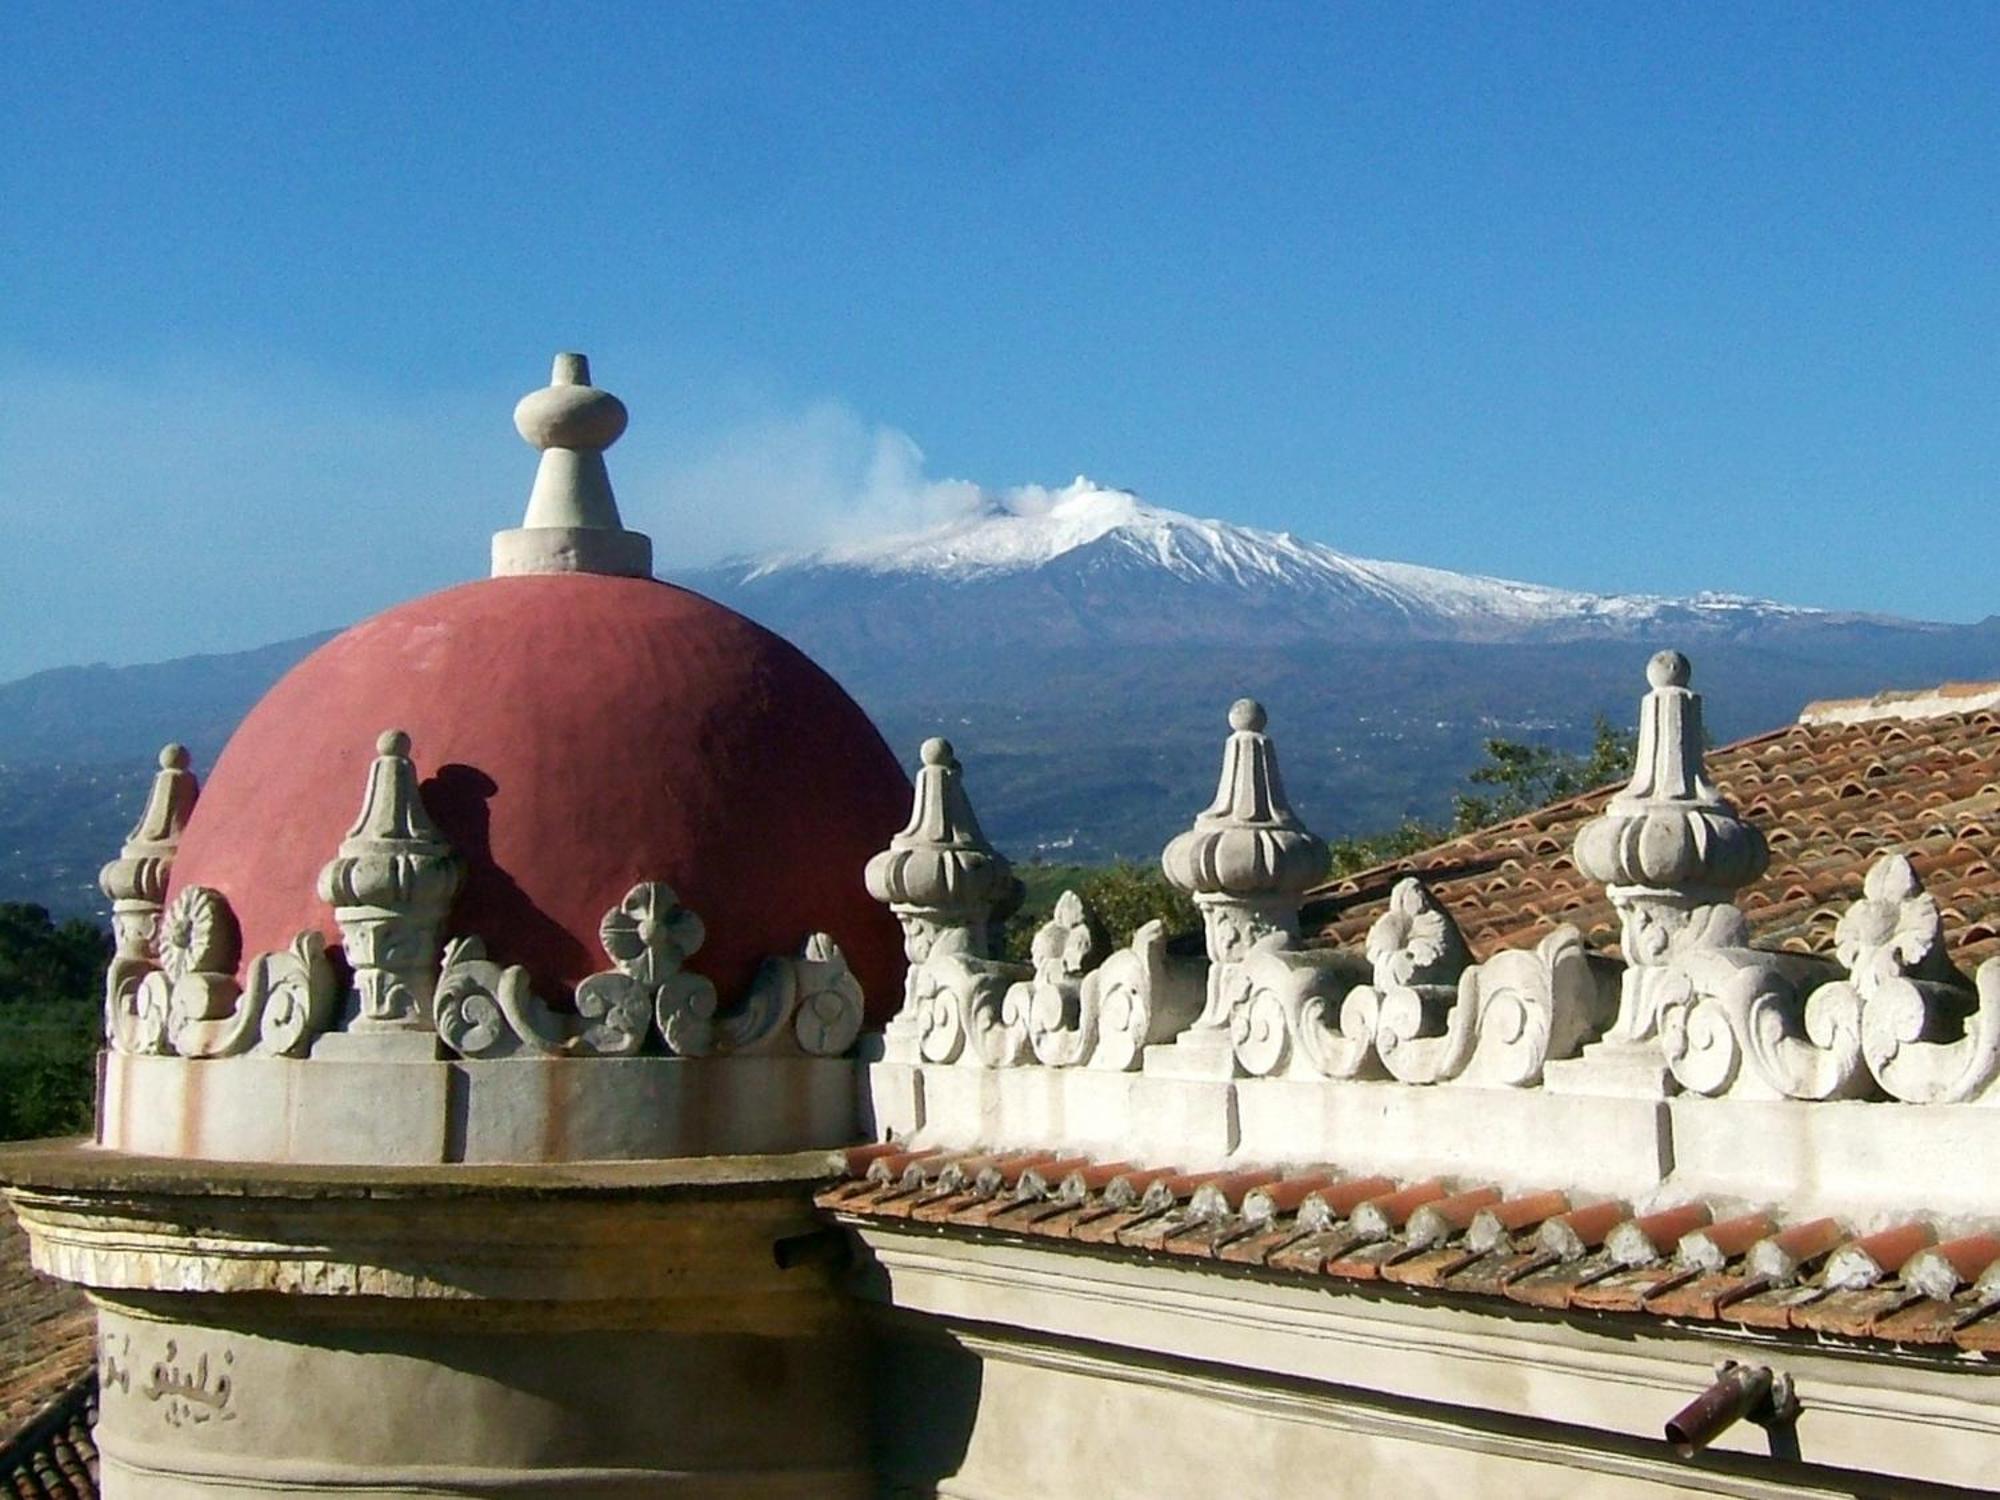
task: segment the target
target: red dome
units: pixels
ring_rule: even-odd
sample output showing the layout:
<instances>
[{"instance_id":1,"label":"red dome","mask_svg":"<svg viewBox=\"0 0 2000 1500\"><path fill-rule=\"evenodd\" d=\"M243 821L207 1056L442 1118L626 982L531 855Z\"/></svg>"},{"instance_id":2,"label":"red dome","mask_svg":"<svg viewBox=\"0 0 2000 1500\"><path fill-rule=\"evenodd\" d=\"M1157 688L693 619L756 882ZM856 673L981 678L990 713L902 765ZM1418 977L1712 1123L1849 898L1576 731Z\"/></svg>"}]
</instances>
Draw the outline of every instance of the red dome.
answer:
<instances>
[{"instance_id":1,"label":"red dome","mask_svg":"<svg viewBox=\"0 0 2000 1500\"><path fill-rule=\"evenodd\" d=\"M902 959L898 925L864 890L862 868L908 817L910 783L867 717L830 677L783 639L703 597L654 580L549 573L478 581L399 606L341 634L292 670L242 722L207 779L171 872L174 887L197 884L221 890L240 922L245 956L285 946L306 927L340 938L314 884L359 812L368 767L382 729L408 730L427 808L468 867L445 933L479 935L496 961L526 965L544 996L560 1003L578 980L609 965L597 939L600 920L639 881L665 880L706 924L707 940L688 966L710 977L728 1005L767 955L795 953L814 930L832 934L865 988L871 1022L891 1015L900 996Z\"/></svg>"}]
</instances>

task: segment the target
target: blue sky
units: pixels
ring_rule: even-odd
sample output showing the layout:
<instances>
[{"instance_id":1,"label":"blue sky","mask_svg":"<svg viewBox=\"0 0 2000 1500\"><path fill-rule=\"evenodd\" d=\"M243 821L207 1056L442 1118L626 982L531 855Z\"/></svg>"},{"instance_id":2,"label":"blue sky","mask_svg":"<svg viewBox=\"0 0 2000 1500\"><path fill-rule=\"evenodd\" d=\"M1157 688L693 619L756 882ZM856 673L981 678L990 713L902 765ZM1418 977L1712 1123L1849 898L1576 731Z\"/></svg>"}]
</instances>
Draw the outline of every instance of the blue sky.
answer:
<instances>
[{"instance_id":1,"label":"blue sky","mask_svg":"<svg viewBox=\"0 0 2000 1500\"><path fill-rule=\"evenodd\" d=\"M2000 611L1991 562L2000 456L2000 6L1331 6L78 5L10 2L0 24L0 509L12 541L0 556L0 679L54 664L227 650L345 622L417 591L482 573L487 533L517 516L534 465L507 418L557 348L583 348L635 417L613 460L622 502L667 566L896 520L895 496L950 477L999 488L1087 473L1168 506L1312 536L1353 552L1578 587L1680 593L1711 588L1954 620Z\"/></svg>"}]
</instances>

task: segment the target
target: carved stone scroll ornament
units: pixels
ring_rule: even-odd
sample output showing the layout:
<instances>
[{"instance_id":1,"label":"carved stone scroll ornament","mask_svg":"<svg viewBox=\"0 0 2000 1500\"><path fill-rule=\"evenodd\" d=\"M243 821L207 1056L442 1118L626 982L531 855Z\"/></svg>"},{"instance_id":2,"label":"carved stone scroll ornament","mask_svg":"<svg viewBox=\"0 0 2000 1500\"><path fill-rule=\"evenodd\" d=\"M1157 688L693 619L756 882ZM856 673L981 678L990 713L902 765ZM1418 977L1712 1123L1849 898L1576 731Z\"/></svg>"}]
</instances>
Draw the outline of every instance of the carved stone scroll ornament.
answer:
<instances>
[{"instance_id":1,"label":"carved stone scroll ornament","mask_svg":"<svg viewBox=\"0 0 2000 1500\"><path fill-rule=\"evenodd\" d=\"M1580 871L1604 885L1621 918L1623 952L1628 966L1618 1016L1607 1039L1615 1043L1641 1043L1654 1035L1660 1023L1654 990L1645 973L1666 963L1680 931L1696 913L1727 902L1730 893L1760 876L1768 863L1768 848L1759 830L1742 820L1705 775L1700 696L1688 689L1692 668L1681 653L1663 650L1647 664L1649 690L1642 702L1634 775L1601 815L1587 823L1576 838L1575 857Z\"/></svg>"},{"instance_id":2,"label":"carved stone scroll ornament","mask_svg":"<svg viewBox=\"0 0 2000 1500\"><path fill-rule=\"evenodd\" d=\"M251 964L240 1009L256 1033L255 1051L284 1056L305 1056L313 1039L327 1030L336 1018L338 999L337 982L324 939L317 931L300 932L289 951L260 954Z\"/></svg>"},{"instance_id":3,"label":"carved stone scroll ornament","mask_svg":"<svg viewBox=\"0 0 2000 1500\"><path fill-rule=\"evenodd\" d=\"M1532 949L1507 949L1468 970L1461 978L1455 1016L1468 1016L1473 1039L1470 1058L1454 1080L1465 1085L1523 1087L1539 1084L1547 1062L1569 1058L1606 1028L1608 1006L1601 1006L1581 934L1567 924L1554 930Z\"/></svg>"},{"instance_id":4,"label":"carved stone scroll ornament","mask_svg":"<svg viewBox=\"0 0 2000 1500\"><path fill-rule=\"evenodd\" d=\"M1712 1097L1826 1099L1860 1097L1871 1089L1861 1056L1859 999L1849 985L1823 983L1812 961L1758 951L1749 947L1747 922L1733 905L1697 908L1672 939L1664 963L1647 977L1647 996L1655 1011L1662 1050L1675 1080L1688 1091Z\"/></svg>"},{"instance_id":5,"label":"carved stone scroll ornament","mask_svg":"<svg viewBox=\"0 0 2000 1500\"><path fill-rule=\"evenodd\" d=\"M1351 996L1342 1016L1349 1049L1365 1036L1390 1074L1406 1082L1432 1083L1457 1075L1470 1055L1469 1013L1456 1028L1450 1027L1460 977L1470 961L1464 941L1450 915L1416 878L1405 878L1393 889L1387 911L1372 925L1365 944L1374 980L1367 992Z\"/></svg>"},{"instance_id":6,"label":"carved stone scroll ornament","mask_svg":"<svg viewBox=\"0 0 2000 1500\"><path fill-rule=\"evenodd\" d=\"M491 962L478 938L461 938L447 946L434 1004L435 1027L446 1044L466 1056L490 1058L522 1054L616 1056L638 1054L656 1027L670 1051L683 1056L706 1056L716 1044L716 994L710 981L681 970L682 962L700 947L706 933L698 916L680 905L671 887L653 881L634 886L600 924L600 939L614 967L587 977L576 988L577 1016L561 1017L535 995L526 969Z\"/></svg>"},{"instance_id":7,"label":"carved stone scroll ornament","mask_svg":"<svg viewBox=\"0 0 2000 1500\"><path fill-rule=\"evenodd\" d=\"M1994 1079L2000 1072L2000 960L1989 959L1978 971L1974 986L1967 986L1945 953L1940 915L1905 855L1891 852L1877 861L1866 877L1863 894L1842 917L1836 929L1836 952L1853 977L1844 987L1853 990L1861 1010L1861 1045L1871 1075L1892 1098L1909 1103L1995 1102Z\"/></svg>"},{"instance_id":8,"label":"carved stone scroll ornament","mask_svg":"<svg viewBox=\"0 0 2000 1500\"><path fill-rule=\"evenodd\" d=\"M1097 997L1094 991L1085 999L1086 978L1104 957L1107 942L1094 915L1074 891L1064 891L1056 903L1050 920L1038 930L1031 944L1032 979L1012 986L1006 1000L1005 1021L1025 1027L1035 1059L1052 1068L1078 1066L1087 1061L1097 1040Z\"/></svg>"},{"instance_id":9,"label":"carved stone scroll ornament","mask_svg":"<svg viewBox=\"0 0 2000 1500\"><path fill-rule=\"evenodd\" d=\"M433 1022L442 1044L465 1057L487 1059L523 1055L556 1055L570 1051L576 1042L564 1020L534 995L528 970L518 965L503 966L489 959L483 941L470 935L446 943L433 1000ZM641 1039L651 1020L647 1012L640 1023Z\"/></svg>"},{"instance_id":10,"label":"carved stone scroll ornament","mask_svg":"<svg viewBox=\"0 0 2000 1500\"><path fill-rule=\"evenodd\" d=\"M845 1055L858 1040L864 1019L865 995L859 980L850 970L840 948L828 934L818 933L809 938L801 957L790 965L796 981L797 1001L791 1031L801 1049L810 1056L835 1057Z\"/></svg>"},{"instance_id":11,"label":"carved stone scroll ornament","mask_svg":"<svg viewBox=\"0 0 2000 1500\"><path fill-rule=\"evenodd\" d=\"M1217 986L1237 1066L1249 1076L1379 1077L1373 1054L1374 1008L1349 1008L1354 993L1366 989L1367 968L1347 954L1291 949L1283 935L1274 932L1224 967Z\"/></svg>"},{"instance_id":12,"label":"carved stone scroll ornament","mask_svg":"<svg viewBox=\"0 0 2000 1500\"><path fill-rule=\"evenodd\" d=\"M184 1012L170 1015L173 1049L188 1058L221 1058L256 1052L270 1055L299 1057L307 1054L314 1039L330 1027L337 1009L338 986L323 936L314 930L300 933L289 950L261 954L251 962L241 994L228 1014L200 1017Z\"/></svg>"},{"instance_id":13,"label":"carved stone scroll ornament","mask_svg":"<svg viewBox=\"0 0 2000 1500\"><path fill-rule=\"evenodd\" d=\"M918 1054L923 1061L998 1068L1019 1065L1031 1057L1025 1017L1007 1005L1010 990L1033 974L1028 966L981 958L967 951L969 931L960 927L941 934L925 961L914 970L914 988L910 1008L915 1023Z\"/></svg>"},{"instance_id":14,"label":"carved stone scroll ornament","mask_svg":"<svg viewBox=\"0 0 2000 1500\"><path fill-rule=\"evenodd\" d=\"M825 933L812 934L799 957L771 957L762 964L742 1007L718 1022L720 1050L729 1053L782 1051L793 1045L809 1056L837 1057L846 1053L858 1038L863 1020L865 994L836 943Z\"/></svg>"},{"instance_id":15,"label":"carved stone scroll ornament","mask_svg":"<svg viewBox=\"0 0 2000 1500\"><path fill-rule=\"evenodd\" d=\"M156 968L155 947L171 869L180 838L198 798L198 783L188 768L188 751L176 743L163 747L145 806L115 859L100 870L99 887L111 903L114 945L105 980L105 1037L113 1048L125 1051L158 1051L164 1047L166 1017L163 1004L150 1017L140 1011L139 991L144 977Z\"/></svg>"},{"instance_id":16,"label":"carved stone scroll ornament","mask_svg":"<svg viewBox=\"0 0 2000 1500\"><path fill-rule=\"evenodd\" d=\"M866 866L865 879L870 895L890 908L903 927L908 964L904 1004L887 1029L887 1055L891 1061L963 1061L1005 1066L1026 1056L1026 1026L1004 1016L1006 989L1033 971L993 960L995 931L1019 905L1023 890L1006 860L985 838L964 787L962 769L948 741L933 737L922 746L910 820Z\"/></svg>"},{"instance_id":17,"label":"carved stone scroll ornament","mask_svg":"<svg viewBox=\"0 0 2000 1500\"><path fill-rule=\"evenodd\" d=\"M1093 1069L1118 1072L1138 1070L1147 1046L1170 1042L1192 1024L1204 1007L1206 963L1170 953L1165 923L1155 919L1137 928L1129 945L1110 954L1100 966L1083 977L1080 992L1080 1013L1094 1017L1096 1036L1086 1065Z\"/></svg>"},{"instance_id":18,"label":"carved stone scroll ornament","mask_svg":"<svg viewBox=\"0 0 2000 1500\"><path fill-rule=\"evenodd\" d=\"M380 735L359 818L319 877L319 897L333 906L354 980L354 1032L431 1029L432 1003L438 975L439 930L463 877L463 866L433 824L421 798L408 734L392 729Z\"/></svg>"},{"instance_id":19,"label":"carved stone scroll ornament","mask_svg":"<svg viewBox=\"0 0 2000 1500\"><path fill-rule=\"evenodd\" d=\"M1368 1078L1385 1076L1380 1047L1385 1019L1394 1022L1388 1040L1439 1037L1468 954L1453 920L1416 878L1405 878L1393 888L1385 913L1372 925L1365 941L1366 970L1344 954L1291 951L1278 936L1260 943L1233 966L1222 981L1238 1063L1254 1077L1284 1072L1307 1076ZM1404 1052L1407 1059L1423 1049L1412 1046ZM1436 1081L1434 1070L1420 1081Z\"/></svg>"},{"instance_id":20,"label":"carved stone scroll ornament","mask_svg":"<svg viewBox=\"0 0 2000 1500\"><path fill-rule=\"evenodd\" d=\"M235 1056L254 1051L277 1055L304 1055L313 1039L330 1025L336 1002L336 983L323 938L316 932L301 933L288 951L261 954L250 963L244 986L236 978L239 944L234 916L219 891L191 885L179 891L163 913L156 939L157 967L144 975L122 1017L126 1025L111 1040L116 1049L203 1059Z\"/></svg>"},{"instance_id":21,"label":"carved stone scroll ornament","mask_svg":"<svg viewBox=\"0 0 2000 1500\"><path fill-rule=\"evenodd\" d=\"M1573 1055L1605 1025L1581 935L1571 926L1558 927L1532 949L1504 950L1482 964L1465 966L1465 949L1453 926L1447 938L1437 927L1451 919L1415 881L1404 881L1369 937L1375 984L1356 988L1342 1004L1338 1051L1330 1054L1354 1076L1362 1073L1369 1050L1388 1074L1403 1083L1519 1087L1540 1083L1545 1063Z\"/></svg>"}]
</instances>

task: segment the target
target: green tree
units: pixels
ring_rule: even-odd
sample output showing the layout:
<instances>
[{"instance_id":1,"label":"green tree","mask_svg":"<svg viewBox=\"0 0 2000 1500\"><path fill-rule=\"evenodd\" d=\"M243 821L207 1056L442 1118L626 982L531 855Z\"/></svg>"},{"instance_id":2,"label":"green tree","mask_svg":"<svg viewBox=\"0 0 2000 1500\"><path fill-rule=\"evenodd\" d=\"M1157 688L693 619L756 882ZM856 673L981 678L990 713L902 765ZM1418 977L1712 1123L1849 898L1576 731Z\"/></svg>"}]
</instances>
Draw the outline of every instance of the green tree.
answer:
<instances>
[{"instance_id":1,"label":"green tree","mask_svg":"<svg viewBox=\"0 0 2000 1500\"><path fill-rule=\"evenodd\" d=\"M1406 856L1445 839L1517 817L1529 811L1624 779L1630 772L1636 750L1636 731L1615 727L1601 713L1595 720L1591 750L1581 753L1495 737L1485 741L1485 761L1468 773L1467 779L1477 790L1456 793L1450 820L1440 825L1412 818L1388 832L1339 840L1331 844L1334 872L1347 874Z\"/></svg>"},{"instance_id":2,"label":"green tree","mask_svg":"<svg viewBox=\"0 0 2000 1500\"><path fill-rule=\"evenodd\" d=\"M78 1133L89 1129L94 1101L95 1061L99 1037L99 993L110 946L107 935L92 924L74 919L56 924L41 906L0 902L0 1140Z\"/></svg>"},{"instance_id":3,"label":"green tree","mask_svg":"<svg viewBox=\"0 0 2000 1500\"><path fill-rule=\"evenodd\" d=\"M55 924L45 907L21 903L0 903L0 1005L51 1000L72 1000L96 995L110 950L109 936L99 927L76 918Z\"/></svg>"},{"instance_id":4,"label":"green tree","mask_svg":"<svg viewBox=\"0 0 2000 1500\"><path fill-rule=\"evenodd\" d=\"M1614 727L1602 713L1595 718L1592 748L1586 755L1492 737L1484 743L1488 761L1470 772L1467 779L1476 786L1495 789L1491 794L1461 793L1455 797L1451 832L1462 833L1517 817L1527 812L1622 779L1629 774L1636 749L1636 732Z\"/></svg>"},{"instance_id":5,"label":"green tree","mask_svg":"<svg viewBox=\"0 0 2000 1500\"><path fill-rule=\"evenodd\" d=\"M1048 921L1056 901L1064 890L1074 890L1102 925L1112 948L1125 946L1139 927L1156 918L1164 921L1170 934L1198 928L1199 916L1190 897L1170 884L1157 866L1121 860L1109 866L1057 865L1028 865L1020 871L1027 891L1021 907L1008 923L1003 945L1004 957L1026 962L1035 932Z\"/></svg>"}]
</instances>

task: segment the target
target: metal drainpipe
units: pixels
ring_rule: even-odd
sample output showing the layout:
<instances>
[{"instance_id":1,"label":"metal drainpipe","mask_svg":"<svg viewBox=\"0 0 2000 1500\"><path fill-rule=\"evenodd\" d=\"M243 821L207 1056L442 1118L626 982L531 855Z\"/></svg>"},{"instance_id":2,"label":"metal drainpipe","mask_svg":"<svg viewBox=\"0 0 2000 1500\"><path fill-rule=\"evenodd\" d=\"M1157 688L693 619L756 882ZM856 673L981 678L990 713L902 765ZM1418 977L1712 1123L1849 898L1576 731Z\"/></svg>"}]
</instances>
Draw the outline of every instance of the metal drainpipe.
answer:
<instances>
[{"instance_id":1,"label":"metal drainpipe","mask_svg":"<svg viewBox=\"0 0 2000 1500\"><path fill-rule=\"evenodd\" d=\"M1665 1435L1678 1457L1685 1459L1695 1456L1739 1420L1746 1419L1766 1428L1787 1427L1796 1422L1800 1408L1789 1374L1775 1374L1771 1369L1724 1360L1717 1365L1715 1382L1665 1424Z\"/></svg>"}]
</instances>

